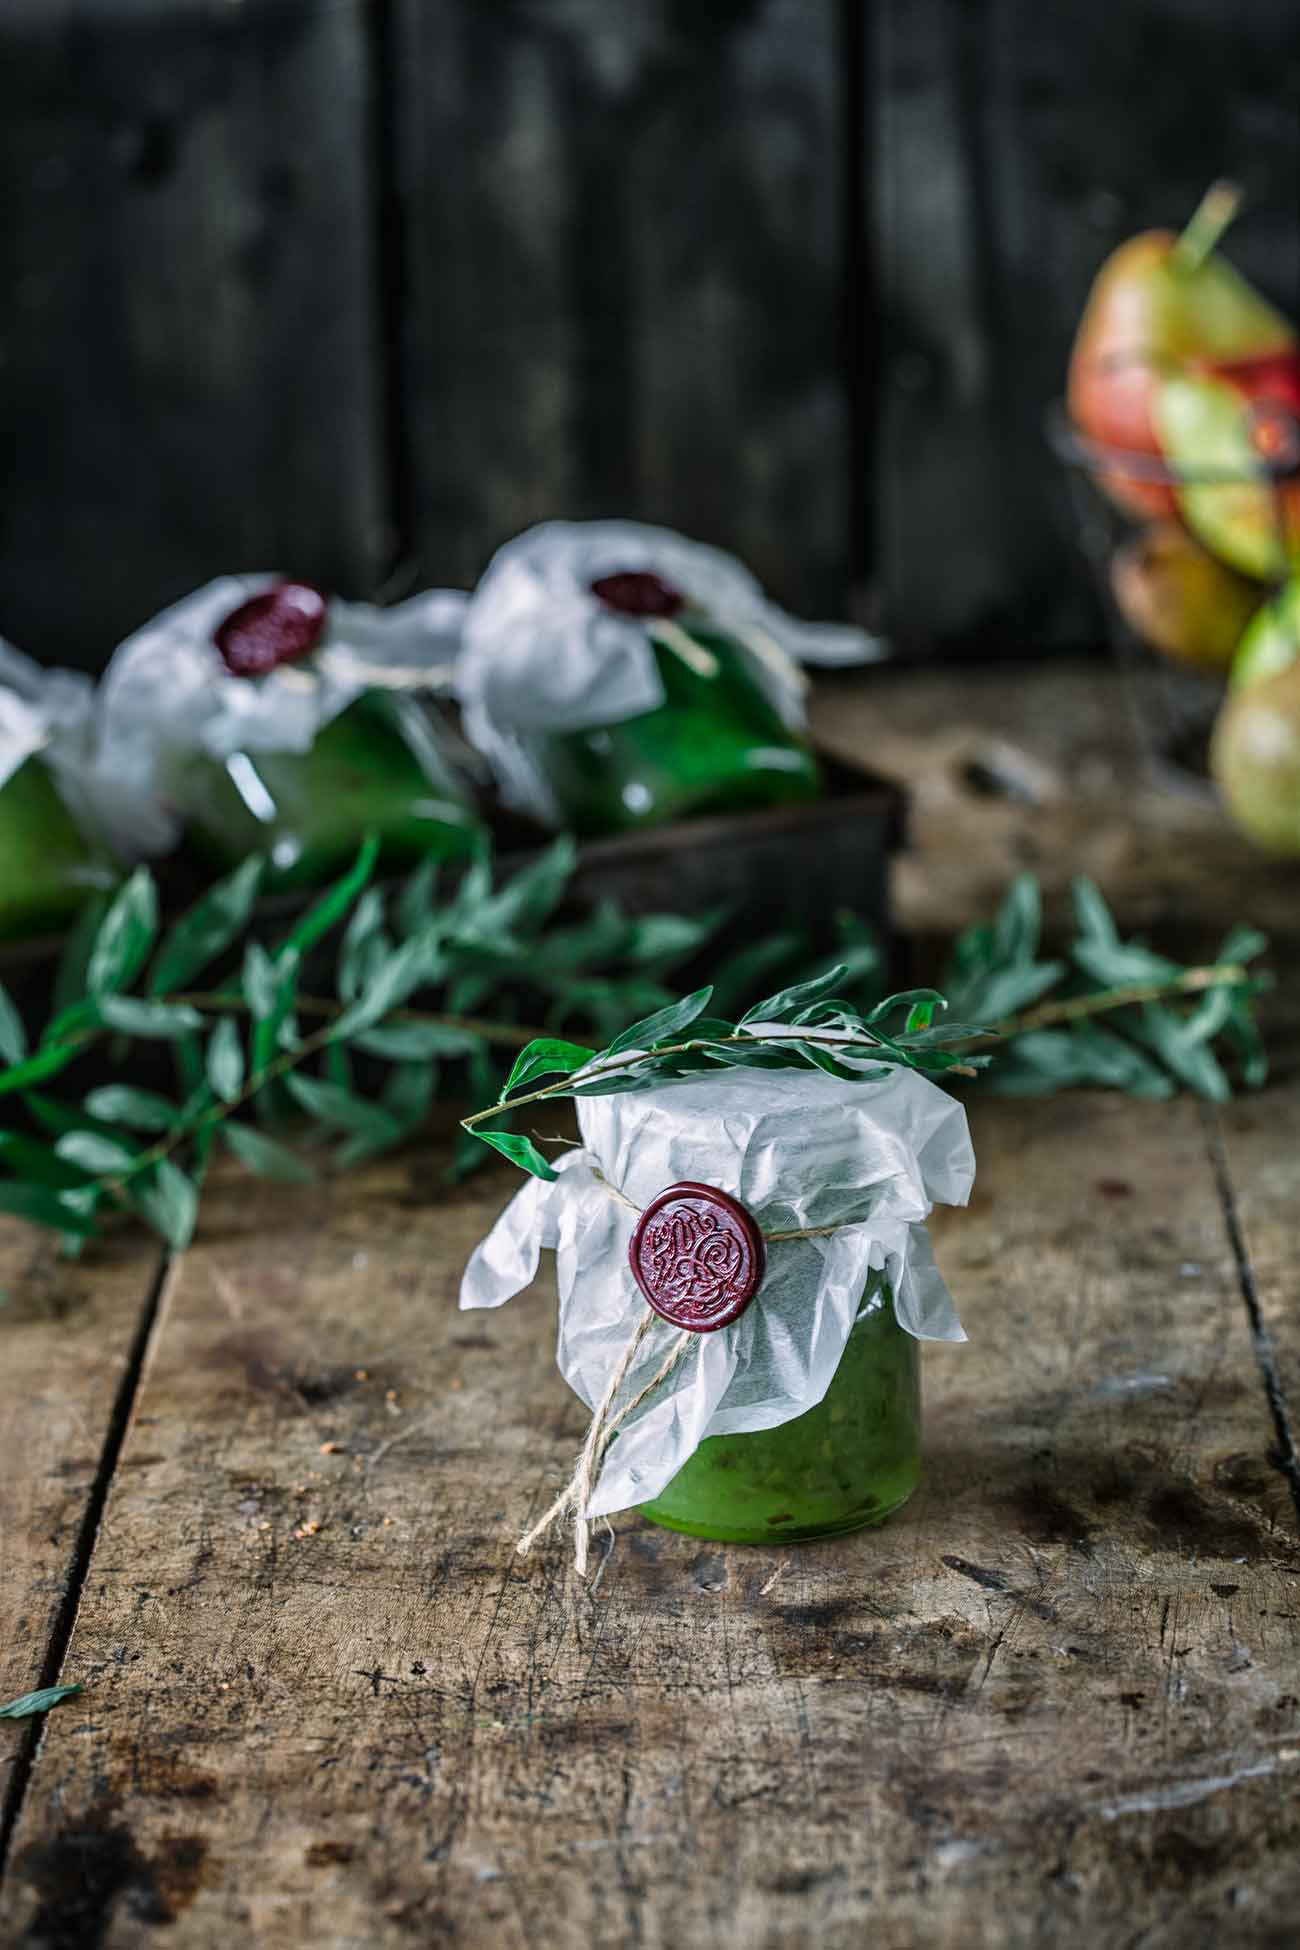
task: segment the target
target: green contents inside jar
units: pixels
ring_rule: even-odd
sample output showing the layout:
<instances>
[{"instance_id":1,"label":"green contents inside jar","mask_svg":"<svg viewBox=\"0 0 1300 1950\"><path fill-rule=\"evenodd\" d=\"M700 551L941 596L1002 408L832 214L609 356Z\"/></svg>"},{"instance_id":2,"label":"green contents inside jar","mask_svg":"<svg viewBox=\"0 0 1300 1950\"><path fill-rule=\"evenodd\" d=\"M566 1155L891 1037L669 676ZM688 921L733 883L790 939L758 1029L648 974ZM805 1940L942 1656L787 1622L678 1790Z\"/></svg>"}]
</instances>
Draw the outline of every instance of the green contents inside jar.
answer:
<instances>
[{"instance_id":1,"label":"green contents inside jar","mask_svg":"<svg viewBox=\"0 0 1300 1950\"><path fill-rule=\"evenodd\" d=\"M641 1514L659 1525L694 1536L726 1542L767 1543L828 1536L879 1523L909 1499L920 1476L920 1344L897 1323L889 1287L877 1280L869 1290L824 1399L805 1413L772 1429L706 1438L658 1497L641 1507Z\"/></svg>"},{"instance_id":2,"label":"green contents inside jar","mask_svg":"<svg viewBox=\"0 0 1300 1950\"><path fill-rule=\"evenodd\" d=\"M43 758L32 756L0 786L0 939L15 940L61 929L72 920L90 895L112 886L117 876L112 866L87 843L70 814Z\"/></svg>"},{"instance_id":3,"label":"green contents inside jar","mask_svg":"<svg viewBox=\"0 0 1300 1950\"><path fill-rule=\"evenodd\" d=\"M459 784L445 764L419 705L409 698L377 691L364 694L322 728L309 752L239 753L222 765L210 760L190 765L176 784L194 848L223 869L257 851L269 854L269 886L311 885L349 863L363 834L373 832L380 840L382 865L395 868L425 859L467 858L474 850L482 829Z\"/></svg>"},{"instance_id":4,"label":"green contents inside jar","mask_svg":"<svg viewBox=\"0 0 1300 1950\"><path fill-rule=\"evenodd\" d=\"M675 819L805 802L819 796L823 784L818 763L808 744L785 724L755 675L755 655L738 638L689 613L651 630L651 641L665 700L653 710L619 722L544 736L535 753L555 797L563 824L583 835L620 832Z\"/></svg>"}]
</instances>

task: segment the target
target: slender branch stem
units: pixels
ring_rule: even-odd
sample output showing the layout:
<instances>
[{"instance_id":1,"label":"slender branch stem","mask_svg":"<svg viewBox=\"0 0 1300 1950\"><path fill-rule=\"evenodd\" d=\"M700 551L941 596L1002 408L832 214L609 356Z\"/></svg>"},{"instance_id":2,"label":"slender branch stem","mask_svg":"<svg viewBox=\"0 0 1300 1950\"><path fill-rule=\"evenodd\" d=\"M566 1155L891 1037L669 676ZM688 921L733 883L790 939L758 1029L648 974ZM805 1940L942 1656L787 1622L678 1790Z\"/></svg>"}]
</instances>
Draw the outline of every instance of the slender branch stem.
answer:
<instances>
[{"instance_id":1,"label":"slender branch stem","mask_svg":"<svg viewBox=\"0 0 1300 1950\"><path fill-rule=\"evenodd\" d=\"M1213 987L1243 985L1252 979L1247 969L1234 963L1191 968L1164 982L1136 983L1038 1005L1020 1015L1005 1019L991 1034L1003 1039L1019 1034L1112 1011L1178 996L1203 992Z\"/></svg>"},{"instance_id":2,"label":"slender branch stem","mask_svg":"<svg viewBox=\"0 0 1300 1950\"><path fill-rule=\"evenodd\" d=\"M1163 983L1131 984L1037 1006L971 1039L975 1042L1002 1040L1024 1032L1179 995L1198 993L1217 986L1236 986L1250 981L1249 971L1236 964L1217 964L1189 969ZM589 1066L580 1079L585 1082L633 1068L648 1059L683 1054L727 1044L737 1044L756 1040L741 1030L727 1037L693 1039ZM562 1078L526 1094L500 1101L462 1120L463 1129L472 1130L495 1115L536 1102L573 1094L573 1079ZM871 1035L852 1039L800 1031L797 1040L840 1052L882 1047ZM967 1065L955 1065L945 1074L972 1077L978 1073Z\"/></svg>"}]
</instances>

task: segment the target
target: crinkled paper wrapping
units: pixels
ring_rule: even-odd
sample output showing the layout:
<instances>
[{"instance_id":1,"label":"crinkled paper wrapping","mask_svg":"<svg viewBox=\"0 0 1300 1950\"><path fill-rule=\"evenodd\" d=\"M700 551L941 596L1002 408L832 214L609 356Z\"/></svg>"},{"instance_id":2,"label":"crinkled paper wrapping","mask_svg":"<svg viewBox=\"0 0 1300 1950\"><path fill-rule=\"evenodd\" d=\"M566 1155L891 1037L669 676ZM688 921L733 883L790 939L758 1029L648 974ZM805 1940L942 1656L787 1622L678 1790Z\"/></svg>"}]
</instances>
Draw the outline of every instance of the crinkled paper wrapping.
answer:
<instances>
[{"instance_id":1,"label":"crinkled paper wrapping","mask_svg":"<svg viewBox=\"0 0 1300 1950\"><path fill-rule=\"evenodd\" d=\"M73 671L44 669L0 639L0 787L35 753L42 752L61 784L84 764L85 744L92 712L93 686L89 678Z\"/></svg>"},{"instance_id":2,"label":"crinkled paper wrapping","mask_svg":"<svg viewBox=\"0 0 1300 1950\"><path fill-rule=\"evenodd\" d=\"M306 752L321 729L367 689L446 689L455 659L466 598L460 591L432 591L389 609L330 600L324 634L309 658L253 679L230 674L213 639L216 628L241 604L284 579L277 575L222 576L162 613L119 645L102 680L98 705L95 765L88 786L118 852L129 858L165 852L177 841L180 823L168 800L166 777L177 759L193 753L222 761L237 752Z\"/></svg>"},{"instance_id":3,"label":"crinkled paper wrapping","mask_svg":"<svg viewBox=\"0 0 1300 1950\"><path fill-rule=\"evenodd\" d=\"M653 710L664 700L650 633L659 620L615 613L590 592L593 580L627 571L652 571L720 626L743 638L758 655L757 673L785 722L796 727L804 723L804 686L798 663L837 665L867 661L884 654L880 642L850 625L802 623L766 600L758 582L738 560L715 548L694 542L668 530L625 520L584 523L550 522L530 530L499 549L469 601L456 683L468 735L494 766L504 798L546 820L555 818L551 794L529 748L530 736L615 722Z\"/></svg>"},{"instance_id":4,"label":"crinkled paper wrapping","mask_svg":"<svg viewBox=\"0 0 1300 1950\"><path fill-rule=\"evenodd\" d=\"M770 1243L766 1276L752 1305L730 1326L696 1336L666 1382L619 1428L585 1515L592 1517L650 1501L665 1487L705 1437L775 1427L817 1405L834 1375L872 1271L886 1274L899 1323L917 1339L965 1339L923 1223L934 1203L966 1204L976 1168L963 1108L918 1073L896 1068L878 1080L842 1082L819 1070L733 1070L642 1091L576 1100L583 1146L557 1161L557 1182L529 1178L472 1256L460 1287L462 1308L496 1307L532 1283L543 1247L555 1249L560 1302L558 1364L570 1386L593 1409L646 1308L627 1261L635 1215L609 1193L596 1169L640 1208L674 1182L706 1182L742 1200L766 1232L845 1223L823 1238ZM626 1400L654 1373L678 1330L657 1320L622 1391Z\"/></svg>"}]
</instances>

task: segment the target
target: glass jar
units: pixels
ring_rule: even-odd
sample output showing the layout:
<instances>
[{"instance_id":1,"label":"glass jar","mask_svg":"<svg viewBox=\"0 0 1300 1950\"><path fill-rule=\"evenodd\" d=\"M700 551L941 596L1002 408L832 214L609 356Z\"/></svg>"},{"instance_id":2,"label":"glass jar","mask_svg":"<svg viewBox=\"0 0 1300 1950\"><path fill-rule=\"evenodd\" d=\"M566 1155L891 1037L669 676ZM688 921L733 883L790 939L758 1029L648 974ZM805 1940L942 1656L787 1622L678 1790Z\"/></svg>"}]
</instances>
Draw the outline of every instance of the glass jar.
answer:
<instances>
[{"instance_id":1,"label":"glass jar","mask_svg":"<svg viewBox=\"0 0 1300 1950\"><path fill-rule=\"evenodd\" d=\"M756 678L753 654L738 638L692 615L671 622L672 637L650 637L664 692L663 702L654 709L623 721L539 737L534 752L555 797L563 824L581 835L611 834L677 819L804 802L818 797L823 786L818 762L807 743L786 725Z\"/></svg>"},{"instance_id":2,"label":"glass jar","mask_svg":"<svg viewBox=\"0 0 1300 1950\"><path fill-rule=\"evenodd\" d=\"M176 782L176 796L187 817L190 841L196 851L224 870L259 850L269 855L268 887L311 885L348 866L364 833L374 833L381 842L380 866L396 868L423 860L465 858L473 852L482 829L462 787L444 760L420 706L409 697L375 690L364 694L322 728L308 752L238 753L221 765L211 760L190 764Z\"/></svg>"},{"instance_id":3,"label":"glass jar","mask_svg":"<svg viewBox=\"0 0 1300 1950\"><path fill-rule=\"evenodd\" d=\"M76 915L90 895L111 887L118 878L110 863L89 845L71 816L43 759L32 755L0 787L0 940L16 940L63 929Z\"/></svg>"},{"instance_id":4,"label":"glass jar","mask_svg":"<svg viewBox=\"0 0 1300 1950\"><path fill-rule=\"evenodd\" d=\"M735 1543L773 1543L835 1535L881 1522L911 1497L920 1477L920 1344L897 1323L888 1285L878 1278L868 1290L824 1400L798 1417L768 1430L706 1438L658 1497L641 1507L641 1514L657 1524L696 1537Z\"/></svg>"}]
</instances>

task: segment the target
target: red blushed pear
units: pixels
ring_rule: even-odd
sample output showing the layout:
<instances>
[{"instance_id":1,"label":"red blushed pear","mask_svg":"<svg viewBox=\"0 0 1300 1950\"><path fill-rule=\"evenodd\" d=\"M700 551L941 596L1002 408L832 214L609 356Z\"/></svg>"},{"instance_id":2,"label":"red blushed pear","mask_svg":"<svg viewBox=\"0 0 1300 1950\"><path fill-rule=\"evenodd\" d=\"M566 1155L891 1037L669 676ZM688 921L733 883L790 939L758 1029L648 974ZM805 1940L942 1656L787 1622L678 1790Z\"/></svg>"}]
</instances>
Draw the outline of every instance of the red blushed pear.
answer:
<instances>
[{"instance_id":1,"label":"red blushed pear","mask_svg":"<svg viewBox=\"0 0 1300 1950\"><path fill-rule=\"evenodd\" d=\"M1231 185L1215 184L1181 235L1162 230L1143 233L1118 248L1106 261L1094 282L1072 351L1068 387L1069 411L1077 430L1089 440L1154 458L1169 458L1160 409L1161 386L1172 377L1210 380L1223 385L1244 409L1258 401L1300 399L1300 339L1286 319L1265 300L1213 249L1237 210L1239 194ZM1099 466L1096 477L1117 505L1143 516L1179 513L1174 490L1164 483L1126 479L1116 470Z\"/></svg>"}]
</instances>

